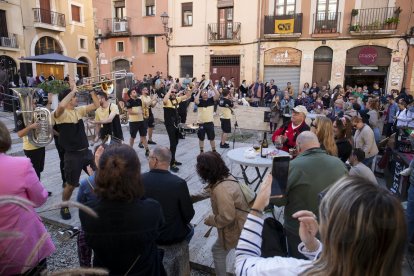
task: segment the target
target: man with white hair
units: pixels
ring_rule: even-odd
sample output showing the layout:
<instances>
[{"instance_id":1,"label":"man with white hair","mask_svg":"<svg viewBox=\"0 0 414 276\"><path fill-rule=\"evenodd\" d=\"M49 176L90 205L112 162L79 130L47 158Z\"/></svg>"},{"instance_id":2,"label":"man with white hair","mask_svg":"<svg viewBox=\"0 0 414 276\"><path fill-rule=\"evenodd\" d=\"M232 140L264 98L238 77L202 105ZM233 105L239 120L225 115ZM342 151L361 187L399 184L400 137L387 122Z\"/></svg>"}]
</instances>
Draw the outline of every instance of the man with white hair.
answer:
<instances>
[{"instance_id":1,"label":"man with white hair","mask_svg":"<svg viewBox=\"0 0 414 276\"><path fill-rule=\"evenodd\" d=\"M296 212L302 210L308 210L318 215L318 206L321 194L328 187L347 174L347 170L343 162L338 158L327 154L326 151L321 149L316 135L309 131L304 131L297 136L296 145L298 152L298 156L290 162L287 187L285 196L281 198L271 199L271 203L280 206L285 206L284 213L284 226L287 239L289 256L292 257L306 259L303 255L299 253L298 246L301 241L299 235L299 221L291 216Z\"/></svg>"},{"instance_id":2,"label":"man with white hair","mask_svg":"<svg viewBox=\"0 0 414 276\"><path fill-rule=\"evenodd\" d=\"M306 124L305 119L306 119L307 111L306 107L302 105L297 105L299 106L294 107L292 111L292 115L291 120L275 131L272 137L272 141L274 142L283 144L283 150L288 151L296 146L296 140L298 136L301 132L310 130L310 127Z\"/></svg>"}]
</instances>

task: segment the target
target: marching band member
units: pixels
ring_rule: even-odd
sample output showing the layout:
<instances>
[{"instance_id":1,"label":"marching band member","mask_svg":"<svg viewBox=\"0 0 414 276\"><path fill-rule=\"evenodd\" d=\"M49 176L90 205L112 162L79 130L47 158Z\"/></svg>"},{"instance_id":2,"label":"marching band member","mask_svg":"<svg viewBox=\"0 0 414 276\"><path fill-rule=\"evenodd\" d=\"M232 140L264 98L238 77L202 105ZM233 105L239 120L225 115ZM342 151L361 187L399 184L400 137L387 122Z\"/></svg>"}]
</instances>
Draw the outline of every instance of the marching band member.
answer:
<instances>
[{"instance_id":1,"label":"marching band member","mask_svg":"<svg viewBox=\"0 0 414 276\"><path fill-rule=\"evenodd\" d=\"M220 111L221 117L220 119L222 132L221 139L220 148L229 148L229 144L227 142L226 144L227 136L230 132L231 134L231 119L233 112L232 108L234 107L233 101L230 99L232 98L229 90L228 89L224 89L222 95L222 97L219 102Z\"/></svg>"},{"instance_id":2,"label":"marching band member","mask_svg":"<svg viewBox=\"0 0 414 276\"><path fill-rule=\"evenodd\" d=\"M152 108L156 107L157 102L157 98L156 94L149 96L149 90L147 87L143 87L142 90L141 100L142 100L145 106L144 111L144 119L147 120L148 134L148 142L146 143L154 145L157 143L152 140L152 138L153 130L155 126L154 121L154 116L152 112Z\"/></svg>"},{"instance_id":3,"label":"marching band member","mask_svg":"<svg viewBox=\"0 0 414 276\"><path fill-rule=\"evenodd\" d=\"M179 127L180 119L178 113L178 107L180 102L187 99L191 97L191 90L187 90L186 94L179 96L176 95L178 89L175 85L171 85L169 91L165 95L163 99L164 121L168 135L170 143L170 149L172 156L170 163L170 170L174 172L178 172L179 168L177 166L181 165L181 162L176 161L175 157L176 149L178 144L179 138Z\"/></svg>"},{"instance_id":4,"label":"marching band member","mask_svg":"<svg viewBox=\"0 0 414 276\"><path fill-rule=\"evenodd\" d=\"M211 146L212 151L216 151L214 137L215 139L214 122L214 103L218 100L220 95L217 89L212 85L211 80L208 88L214 91L214 97L209 97L208 92L209 93L207 89L200 89L195 97L194 102L198 107L198 121L200 122L198 134L199 141L200 153L204 152L204 142L206 134ZM199 97L201 92L201 98Z\"/></svg>"},{"instance_id":5,"label":"marching band member","mask_svg":"<svg viewBox=\"0 0 414 276\"><path fill-rule=\"evenodd\" d=\"M128 112L130 132L131 137L130 138L130 145L132 148L138 131L139 131L140 138L140 142L144 145L145 149L145 156L149 156L149 151L148 144L146 139L147 131L146 121L144 120L144 116L143 112L145 105L142 100L138 96L137 91L132 87L128 92L129 99L126 104Z\"/></svg>"}]
</instances>

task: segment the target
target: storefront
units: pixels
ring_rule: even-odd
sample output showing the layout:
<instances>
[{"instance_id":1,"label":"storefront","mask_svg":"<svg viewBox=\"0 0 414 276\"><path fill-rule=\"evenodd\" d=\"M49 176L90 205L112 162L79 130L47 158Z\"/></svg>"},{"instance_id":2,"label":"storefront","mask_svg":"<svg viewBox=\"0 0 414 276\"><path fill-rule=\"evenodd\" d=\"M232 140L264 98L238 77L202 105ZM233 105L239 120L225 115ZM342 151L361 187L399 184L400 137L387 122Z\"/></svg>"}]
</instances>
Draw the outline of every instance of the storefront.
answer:
<instances>
[{"instance_id":1,"label":"storefront","mask_svg":"<svg viewBox=\"0 0 414 276\"><path fill-rule=\"evenodd\" d=\"M370 46L360 46L348 50L346 55L345 80L345 85L359 86L368 85L370 88L374 82L378 82L381 88L387 88L387 77L391 61L391 49L385 47L375 46Z\"/></svg>"},{"instance_id":2,"label":"storefront","mask_svg":"<svg viewBox=\"0 0 414 276\"><path fill-rule=\"evenodd\" d=\"M300 78L301 64L302 52L298 49L287 47L280 47L267 50L264 54L264 82L270 81L270 79L274 79L277 86L281 89L285 89L287 82L291 82L294 89L295 94L297 94L298 89L301 89L300 84Z\"/></svg>"}]
</instances>

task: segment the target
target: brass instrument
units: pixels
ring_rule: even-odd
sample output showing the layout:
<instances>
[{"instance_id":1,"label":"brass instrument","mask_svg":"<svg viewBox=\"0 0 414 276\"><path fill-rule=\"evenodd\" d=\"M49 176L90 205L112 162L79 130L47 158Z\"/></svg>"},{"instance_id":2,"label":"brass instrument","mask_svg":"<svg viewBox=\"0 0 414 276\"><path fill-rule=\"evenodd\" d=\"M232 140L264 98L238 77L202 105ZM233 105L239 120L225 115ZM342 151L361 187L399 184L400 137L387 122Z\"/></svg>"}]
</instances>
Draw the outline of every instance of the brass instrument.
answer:
<instances>
[{"instance_id":1,"label":"brass instrument","mask_svg":"<svg viewBox=\"0 0 414 276\"><path fill-rule=\"evenodd\" d=\"M26 87L28 88L10 88L18 98L20 103L21 110L15 113L22 114L24 123L26 127L34 123L38 123L39 127L28 132L28 139L31 144L37 147L44 147L50 143L53 139L53 127L52 122L51 115L50 111L46 108L42 107L36 107L33 111L33 96L36 91L36 88L32 88Z\"/></svg>"},{"instance_id":2,"label":"brass instrument","mask_svg":"<svg viewBox=\"0 0 414 276\"><path fill-rule=\"evenodd\" d=\"M127 74L126 70L119 70L117 71L113 71L109 73L85 78L83 80L85 84L84 84L77 86L78 91L83 92L90 91L94 89L100 89L105 93L109 95L113 93L114 89L114 82L118 80L121 80L125 78Z\"/></svg>"}]
</instances>

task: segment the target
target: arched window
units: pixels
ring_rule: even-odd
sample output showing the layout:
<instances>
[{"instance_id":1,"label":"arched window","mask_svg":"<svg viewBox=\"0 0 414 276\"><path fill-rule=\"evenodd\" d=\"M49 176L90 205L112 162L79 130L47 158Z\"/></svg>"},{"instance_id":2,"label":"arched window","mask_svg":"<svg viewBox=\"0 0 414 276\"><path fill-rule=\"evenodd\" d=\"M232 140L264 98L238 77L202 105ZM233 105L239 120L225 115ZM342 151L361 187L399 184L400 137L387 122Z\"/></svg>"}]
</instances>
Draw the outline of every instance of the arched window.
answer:
<instances>
[{"instance_id":1,"label":"arched window","mask_svg":"<svg viewBox=\"0 0 414 276\"><path fill-rule=\"evenodd\" d=\"M333 51L330 47L324 46L320 46L322 47L317 48L314 53L314 61L317 62L332 62Z\"/></svg>"},{"instance_id":2,"label":"arched window","mask_svg":"<svg viewBox=\"0 0 414 276\"><path fill-rule=\"evenodd\" d=\"M35 49L35 55L47 54L50 53L57 53L62 54L62 50L58 41L51 37L46 36L41 38L40 38L36 44Z\"/></svg>"},{"instance_id":3,"label":"arched window","mask_svg":"<svg viewBox=\"0 0 414 276\"><path fill-rule=\"evenodd\" d=\"M128 73L130 70L130 62L127 60L123 59L119 59L114 62L114 69L115 71L122 70L126 70Z\"/></svg>"},{"instance_id":4,"label":"arched window","mask_svg":"<svg viewBox=\"0 0 414 276\"><path fill-rule=\"evenodd\" d=\"M81 57L77 60L88 63L88 64L77 64L77 73L79 76L88 77L90 76L89 72L89 62L85 57Z\"/></svg>"}]
</instances>

